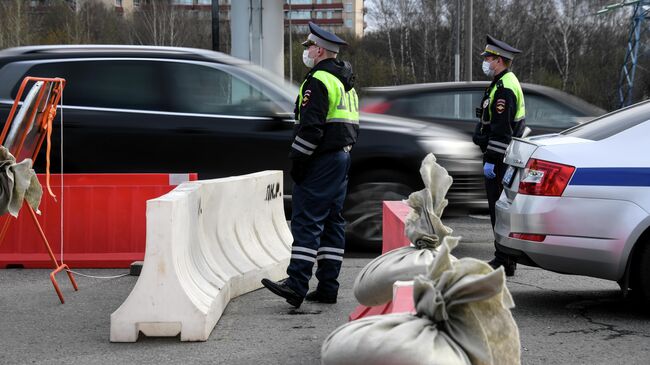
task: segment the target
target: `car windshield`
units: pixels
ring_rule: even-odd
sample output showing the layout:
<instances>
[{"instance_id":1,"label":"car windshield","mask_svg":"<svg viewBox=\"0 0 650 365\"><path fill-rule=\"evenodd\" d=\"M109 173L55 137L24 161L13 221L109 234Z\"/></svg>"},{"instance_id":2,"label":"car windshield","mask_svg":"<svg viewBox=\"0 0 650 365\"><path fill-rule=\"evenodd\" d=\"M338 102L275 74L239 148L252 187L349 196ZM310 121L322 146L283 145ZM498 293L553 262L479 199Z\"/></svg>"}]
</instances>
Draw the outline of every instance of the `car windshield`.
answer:
<instances>
[{"instance_id":1,"label":"car windshield","mask_svg":"<svg viewBox=\"0 0 650 365\"><path fill-rule=\"evenodd\" d=\"M526 125L533 127L542 127L564 129L574 126L578 123L579 114L559 102L545 96L534 94L525 94L526 112L525 117L526 121Z\"/></svg>"},{"instance_id":2,"label":"car windshield","mask_svg":"<svg viewBox=\"0 0 650 365\"><path fill-rule=\"evenodd\" d=\"M639 104L616 111L562 132L561 134L574 137L579 138L597 141L610 137L637 125L650 119L650 102L644 102Z\"/></svg>"}]
</instances>

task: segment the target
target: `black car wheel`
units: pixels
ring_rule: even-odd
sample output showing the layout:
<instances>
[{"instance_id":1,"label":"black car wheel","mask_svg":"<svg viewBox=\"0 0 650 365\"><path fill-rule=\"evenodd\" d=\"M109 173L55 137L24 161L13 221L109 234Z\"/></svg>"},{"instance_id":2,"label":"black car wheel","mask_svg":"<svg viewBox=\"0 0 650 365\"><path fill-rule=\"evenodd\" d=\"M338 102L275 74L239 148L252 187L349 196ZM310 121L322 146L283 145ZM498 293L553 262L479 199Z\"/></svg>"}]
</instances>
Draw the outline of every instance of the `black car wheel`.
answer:
<instances>
[{"instance_id":1,"label":"black car wheel","mask_svg":"<svg viewBox=\"0 0 650 365\"><path fill-rule=\"evenodd\" d=\"M382 201L393 201L406 199L415 189L411 187L408 178L399 172L380 171L372 173L364 174L361 179L352 180L344 208L343 215L347 222L346 231L347 238L353 245L375 251L381 251L382 239Z\"/></svg>"},{"instance_id":2,"label":"black car wheel","mask_svg":"<svg viewBox=\"0 0 650 365\"><path fill-rule=\"evenodd\" d=\"M645 244L639 251L639 255L637 263L633 272L633 281L632 292L634 297L645 304L650 304L650 242L645 242Z\"/></svg>"}]
</instances>

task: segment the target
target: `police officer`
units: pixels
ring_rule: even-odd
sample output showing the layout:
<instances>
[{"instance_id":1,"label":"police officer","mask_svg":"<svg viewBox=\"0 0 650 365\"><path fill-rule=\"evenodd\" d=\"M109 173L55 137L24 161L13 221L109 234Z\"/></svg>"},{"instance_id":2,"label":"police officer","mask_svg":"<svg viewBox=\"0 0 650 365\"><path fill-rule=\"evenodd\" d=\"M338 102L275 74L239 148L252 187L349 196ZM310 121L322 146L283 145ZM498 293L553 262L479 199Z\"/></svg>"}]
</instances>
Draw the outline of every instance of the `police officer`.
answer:
<instances>
[{"instance_id":1,"label":"police officer","mask_svg":"<svg viewBox=\"0 0 650 365\"><path fill-rule=\"evenodd\" d=\"M492 227L495 225L495 205L503 189L502 181L505 173L504 155L512 137L521 137L525 128L525 108L523 92L516 76L509 69L515 54L522 52L507 44L488 35L485 49L481 56L483 56L482 71L493 80L486 89L480 106L477 110L477 116L480 120L476 127L473 138L474 143L480 146L483 153L485 183ZM516 262L496 248L494 259L489 262L493 269L503 265L507 276L513 276L516 268Z\"/></svg>"},{"instance_id":2,"label":"police officer","mask_svg":"<svg viewBox=\"0 0 650 365\"><path fill-rule=\"evenodd\" d=\"M294 136L289 156L292 161L291 175L295 183L293 188L291 230L294 238L290 263L287 270L288 278L277 283L265 278L261 283L273 293L282 297L292 306L299 307L304 300L326 303L336 303L339 284L337 280L342 263L345 244L345 222L341 214L346 193L350 163L350 151L357 139L359 125L358 98L354 87L354 77L350 63L335 59L341 45L348 45L344 40L310 22L310 34L304 43L303 62L310 70L303 81L296 102ZM313 267L317 262L317 290L307 294Z\"/></svg>"}]
</instances>

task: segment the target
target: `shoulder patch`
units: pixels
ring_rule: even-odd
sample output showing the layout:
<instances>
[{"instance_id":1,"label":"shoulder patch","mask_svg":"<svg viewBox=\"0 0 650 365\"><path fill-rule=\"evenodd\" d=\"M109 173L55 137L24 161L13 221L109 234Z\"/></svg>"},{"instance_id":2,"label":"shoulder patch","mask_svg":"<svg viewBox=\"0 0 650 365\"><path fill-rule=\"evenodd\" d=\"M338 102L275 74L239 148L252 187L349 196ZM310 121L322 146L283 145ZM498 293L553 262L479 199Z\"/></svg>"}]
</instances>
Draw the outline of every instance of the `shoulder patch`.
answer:
<instances>
[{"instance_id":1,"label":"shoulder patch","mask_svg":"<svg viewBox=\"0 0 650 365\"><path fill-rule=\"evenodd\" d=\"M309 101L311 93L311 90L309 89L305 91L302 100L302 106L304 107Z\"/></svg>"},{"instance_id":2,"label":"shoulder patch","mask_svg":"<svg viewBox=\"0 0 650 365\"><path fill-rule=\"evenodd\" d=\"M496 112L500 114L504 112L506 107L506 103L505 99L497 99L495 103L495 106Z\"/></svg>"}]
</instances>

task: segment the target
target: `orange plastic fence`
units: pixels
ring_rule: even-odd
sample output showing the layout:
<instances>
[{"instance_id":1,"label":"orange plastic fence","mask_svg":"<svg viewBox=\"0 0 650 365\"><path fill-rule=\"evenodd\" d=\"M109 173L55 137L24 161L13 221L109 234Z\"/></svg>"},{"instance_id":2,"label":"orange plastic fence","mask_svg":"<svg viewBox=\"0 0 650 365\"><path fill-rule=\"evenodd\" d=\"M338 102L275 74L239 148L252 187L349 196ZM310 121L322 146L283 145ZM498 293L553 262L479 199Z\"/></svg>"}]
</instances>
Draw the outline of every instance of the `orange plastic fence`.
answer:
<instances>
[{"instance_id":1,"label":"orange plastic fence","mask_svg":"<svg viewBox=\"0 0 650 365\"><path fill-rule=\"evenodd\" d=\"M44 82L37 95L33 110L29 111L28 123L20 126L19 134L17 139L18 143L12 143L10 151L19 162L24 158L29 157L35 162L45 137L48 138L46 159L47 158L47 180L46 184L49 192L53 196L49 184L49 163L50 139L52 128L52 123L57 112L57 106L61 98L66 81L60 78L48 78L26 77L21 84L6 122L0 136L3 146L7 143L7 136L16 115L20 101L27 86L31 82ZM79 288L67 265L58 262L55 256L32 207L28 204L23 204L29 212L47 251L53 263L54 269L49 276L62 305L65 301L63 295L54 275L65 270L75 291ZM0 245L2 244L12 219L11 215L6 215L4 224L0 233ZM29 143L31 150L23 150L28 135L32 129L36 131L34 143Z\"/></svg>"}]
</instances>

